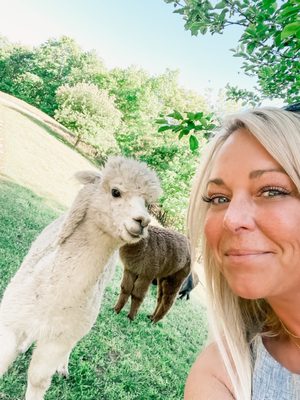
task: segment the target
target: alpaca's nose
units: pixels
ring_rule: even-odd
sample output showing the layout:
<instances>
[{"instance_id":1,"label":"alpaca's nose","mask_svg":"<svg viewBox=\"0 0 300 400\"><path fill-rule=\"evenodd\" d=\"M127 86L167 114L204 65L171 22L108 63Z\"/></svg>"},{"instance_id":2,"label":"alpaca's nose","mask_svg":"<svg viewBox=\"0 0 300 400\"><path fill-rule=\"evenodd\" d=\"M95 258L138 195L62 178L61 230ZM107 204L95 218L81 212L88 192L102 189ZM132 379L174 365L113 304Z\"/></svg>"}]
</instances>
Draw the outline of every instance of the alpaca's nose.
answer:
<instances>
[{"instance_id":1,"label":"alpaca's nose","mask_svg":"<svg viewBox=\"0 0 300 400\"><path fill-rule=\"evenodd\" d=\"M150 218L145 216L140 216L136 218L133 219L143 228L144 228L148 226L150 222Z\"/></svg>"}]
</instances>

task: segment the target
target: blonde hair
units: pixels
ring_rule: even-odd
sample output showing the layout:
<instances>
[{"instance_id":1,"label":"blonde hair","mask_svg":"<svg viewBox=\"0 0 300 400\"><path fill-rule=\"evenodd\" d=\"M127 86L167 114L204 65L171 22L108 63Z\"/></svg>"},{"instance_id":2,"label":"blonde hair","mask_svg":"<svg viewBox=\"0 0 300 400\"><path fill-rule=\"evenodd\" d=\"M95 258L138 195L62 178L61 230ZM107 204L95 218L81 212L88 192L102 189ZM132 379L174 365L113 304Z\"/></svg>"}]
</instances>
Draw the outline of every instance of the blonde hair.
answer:
<instances>
[{"instance_id":1,"label":"blonde hair","mask_svg":"<svg viewBox=\"0 0 300 400\"><path fill-rule=\"evenodd\" d=\"M280 335L281 323L267 302L263 299L253 300L243 299L233 293L219 269L210 249L207 245L203 229L208 208L208 204L202 200L215 158L219 150L230 135L239 128L247 128L266 149L273 158L281 165L292 180L300 193L300 119L297 114L277 108L261 108L247 111L231 116L225 121L222 128L203 150L203 155L193 184L187 218L188 234L191 244L193 262L201 255L203 259L205 273L208 302L208 312L211 329L234 389L234 393L237 400L251 400L252 372L252 356L249 345L256 335L267 329L266 335Z\"/></svg>"}]
</instances>

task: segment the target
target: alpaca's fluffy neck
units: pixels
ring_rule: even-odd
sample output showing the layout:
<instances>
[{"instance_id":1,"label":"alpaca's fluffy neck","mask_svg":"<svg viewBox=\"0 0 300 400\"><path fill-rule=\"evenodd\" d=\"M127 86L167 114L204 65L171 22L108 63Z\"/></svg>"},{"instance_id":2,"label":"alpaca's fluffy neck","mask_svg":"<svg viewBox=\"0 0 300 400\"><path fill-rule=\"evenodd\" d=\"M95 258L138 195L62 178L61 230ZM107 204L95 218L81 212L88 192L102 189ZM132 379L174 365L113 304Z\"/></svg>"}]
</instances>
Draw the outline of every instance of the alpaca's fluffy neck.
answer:
<instances>
[{"instance_id":1,"label":"alpaca's fluffy neck","mask_svg":"<svg viewBox=\"0 0 300 400\"><path fill-rule=\"evenodd\" d=\"M103 272L104 268L112 254L118 249L120 245L119 241L106 233L89 220L84 220L76 229L72 235L68 238L61 248L61 255L68 261L59 264L66 266L66 272L68 275L70 280L75 281L80 288L88 289L97 283Z\"/></svg>"}]
</instances>

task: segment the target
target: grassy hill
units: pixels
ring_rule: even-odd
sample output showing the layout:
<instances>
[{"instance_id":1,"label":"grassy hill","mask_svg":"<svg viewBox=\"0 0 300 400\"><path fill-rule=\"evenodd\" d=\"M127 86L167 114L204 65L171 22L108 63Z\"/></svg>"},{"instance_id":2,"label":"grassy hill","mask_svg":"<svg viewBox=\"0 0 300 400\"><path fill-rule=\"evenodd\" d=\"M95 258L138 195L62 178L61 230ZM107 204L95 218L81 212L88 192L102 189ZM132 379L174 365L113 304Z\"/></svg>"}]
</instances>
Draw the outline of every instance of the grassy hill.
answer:
<instances>
[{"instance_id":1,"label":"grassy hill","mask_svg":"<svg viewBox=\"0 0 300 400\"><path fill-rule=\"evenodd\" d=\"M70 361L70 377L66 380L55 375L45 400L63 399L61 400L182 400L185 381L190 368L206 339L207 332L205 311L193 296L191 301L177 301L167 316L156 325L151 324L147 316L154 309L156 288L151 288L135 321L131 323L126 317L128 306L118 315L114 314L112 308L118 296L122 270L119 266L113 281L107 289L99 317L91 332L78 344L72 353ZM1 160L0 191L0 298L8 282L18 268L32 241L44 227L58 215L62 209L69 205L79 188L72 178L75 171L82 169L94 168L88 161L56 138L55 134L35 111L22 108L19 102L3 103L0 95L0 133L4 142L4 153ZM20 356L0 382L0 400L17 400L25 398L26 374L32 349Z\"/></svg>"},{"instance_id":2,"label":"grassy hill","mask_svg":"<svg viewBox=\"0 0 300 400\"><path fill-rule=\"evenodd\" d=\"M73 177L76 171L96 168L90 162L64 143L57 133L59 124L35 108L11 96L0 93L0 137L2 137L3 147L2 159L0 163L0 175L32 189L36 193L63 206L69 206L80 186ZM50 128L52 120L56 130Z\"/></svg>"}]
</instances>

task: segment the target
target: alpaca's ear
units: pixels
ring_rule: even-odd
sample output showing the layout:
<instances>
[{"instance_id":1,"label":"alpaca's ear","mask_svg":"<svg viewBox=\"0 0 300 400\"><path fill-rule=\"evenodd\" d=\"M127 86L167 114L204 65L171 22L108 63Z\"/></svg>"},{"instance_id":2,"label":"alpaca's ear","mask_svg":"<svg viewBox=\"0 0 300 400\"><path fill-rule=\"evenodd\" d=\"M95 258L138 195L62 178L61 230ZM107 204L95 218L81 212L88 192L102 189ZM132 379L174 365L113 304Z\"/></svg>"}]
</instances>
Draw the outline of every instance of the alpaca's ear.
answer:
<instances>
[{"instance_id":1,"label":"alpaca's ear","mask_svg":"<svg viewBox=\"0 0 300 400\"><path fill-rule=\"evenodd\" d=\"M90 185L88 186L84 186L78 194L73 203L70 209L67 214L66 218L63 224L61 231L59 235L58 242L59 245L63 244L66 239L71 236L78 226L82 221L85 217L90 200L91 196L95 189L94 185Z\"/></svg>"},{"instance_id":2,"label":"alpaca's ear","mask_svg":"<svg viewBox=\"0 0 300 400\"><path fill-rule=\"evenodd\" d=\"M99 172L93 171L80 171L75 174L76 179L80 182L85 185L87 184L96 183L101 181L101 175Z\"/></svg>"}]
</instances>

